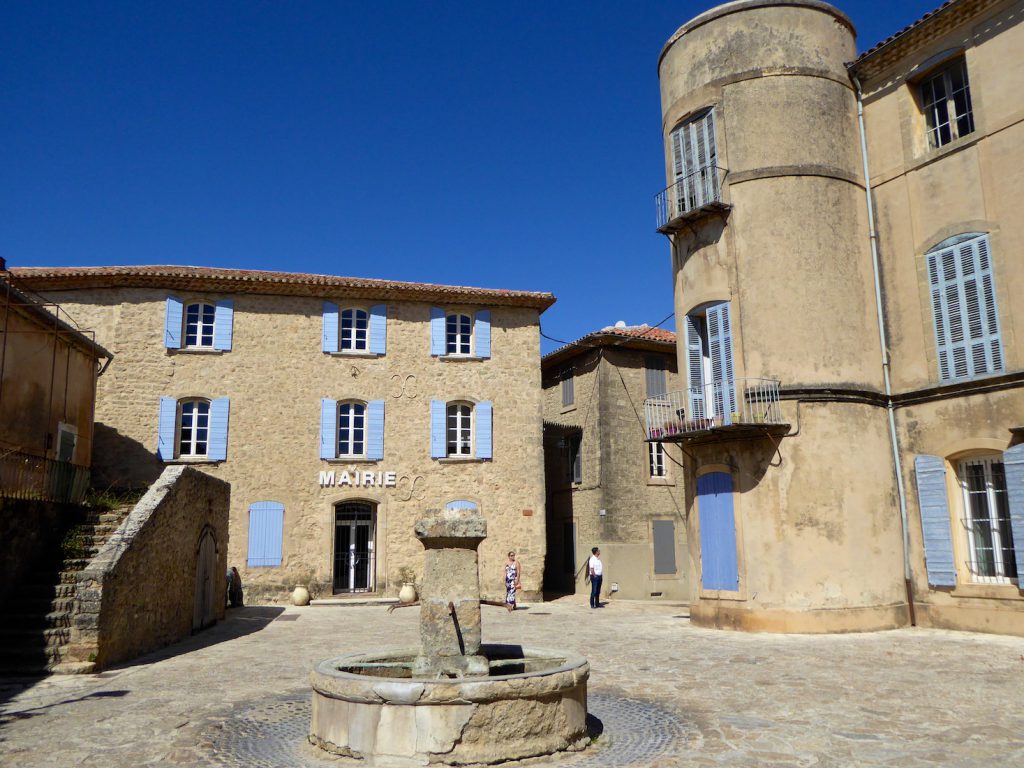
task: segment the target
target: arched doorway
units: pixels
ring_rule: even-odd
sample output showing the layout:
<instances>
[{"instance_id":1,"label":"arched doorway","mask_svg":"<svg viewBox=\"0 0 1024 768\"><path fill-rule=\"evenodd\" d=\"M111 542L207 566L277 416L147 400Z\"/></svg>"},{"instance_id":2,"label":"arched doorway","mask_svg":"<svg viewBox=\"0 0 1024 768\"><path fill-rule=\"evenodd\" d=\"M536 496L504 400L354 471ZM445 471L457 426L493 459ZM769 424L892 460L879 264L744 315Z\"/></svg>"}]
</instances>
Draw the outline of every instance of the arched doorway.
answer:
<instances>
[{"instance_id":1,"label":"arched doorway","mask_svg":"<svg viewBox=\"0 0 1024 768\"><path fill-rule=\"evenodd\" d=\"M368 502L343 502L335 505L335 515L333 591L337 593L372 592L375 588L375 547L376 505Z\"/></svg>"},{"instance_id":2,"label":"arched doorway","mask_svg":"<svg viewBox=\"0 0 1024 768\"><path fill-rule=\"evenodd\" d=\"M210 529L206 528L201 535L197 548L196 576L192 630L197 631L213 624L216 620L215 588L216 584L217 554L215 539ZM220 599L223 603L223 594Z\"/></svg>"}]
</instances>

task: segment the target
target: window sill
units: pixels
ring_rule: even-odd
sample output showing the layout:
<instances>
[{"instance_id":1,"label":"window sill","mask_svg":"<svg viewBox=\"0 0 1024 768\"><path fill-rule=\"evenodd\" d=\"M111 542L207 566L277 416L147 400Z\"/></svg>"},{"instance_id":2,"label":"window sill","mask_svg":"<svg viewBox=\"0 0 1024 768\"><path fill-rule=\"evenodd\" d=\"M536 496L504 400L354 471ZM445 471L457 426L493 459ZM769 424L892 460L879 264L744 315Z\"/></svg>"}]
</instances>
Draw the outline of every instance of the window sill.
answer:
<instances>
[{"instance_id":1,"label":"window sill","mask_svg":"<svg viewBox=\"0 0 1024 768\"><path fill-rule=\"evenodd\" d=\"M365 358L374 359L383 357L384 353L378 353L366 351L357 351L348 350L344 351L330 352L325 353L328 357L345 358Z\"/></svg>"},{"instance_id":2,"label":"window sill","mask_svg":"<svg viewBox=\"0 0 1024 768\"><path fill-rule=\"evenodd\" d=\"M435 459L438 463L445 464L478 463L483 463L491 461L491 459L480 458L473 456L451 456L449 457L440 457Z\"/></svg>"},{"instance_id":3,"label":"window sill","mask_svg":"<svg viewBox=\"0 0 1024 768\"><path fill-rule=\"evenodd\" d=\"M937 148L929 148L922 154L918 156L907 165L907 171L913 171L939 160L949 155L973 145L980 141L984 136L976 125L975 131L968 135L957 139Z\"/></svg>"},{"instance_id":4,"label":"window sill","mask_svg":"<svg viewBox=\"0 0 1024 768\"><path fill-rule=\"evenodd\" d=\"M216 460L203 457L181 457L166 461L163 463L172 465L185 464L217 464L224 463L225 460Z\"/></svg>"},{"instance_id":5,"label":"window sill","mask_svg":"<svg viewBox=\"0 0 1024 768\"><path fill-rule=\"evenodd\" d=\"M203 355L224 355L228 350L223 350L211 348L202 348L198 347L192 348L184 348L169 348L166 350L168 354Z\"/></svg>"},{"instance_id":6,"label":"window sill","mask_svg":"<svg viewBox=\"0 0 1024 768\"><path fill-rule=\"evenodd\" d=\"M1005 599L1021 597L1020 589L1014 583L994 584L968 583L959 583L949 594L953 597L989 599Z\"/></svg>"},{"instance_id":7,"label":"window sill","mask_svg":"<svg viewBox=\"0 0 1024 768\"><path fill-rule=\"evenodd\" d=\"M471 355L436 355L436 359L443 362L457 362L470 361L477 362L487 360L490 358Z\"/></svg>"},{"instance_id":8,"label":"window sill","mask_svg":"<svg viewBox=\"0 0 1024 768\"><path fill-rule=\"evenodd\" d=\"M364 457L336 457L327 459L322 458L321 461L328 464L333 465L362 464L379 464L383 459L372 459Z\"/></svg>"},{"instance_id":9,"label":"window sill","mask_svg":"<svg viewBox=\"0 0 1024 768\"><path fill-rule=\"evenodd\" d=\"M675 486L675 482L672 478L664 477L649 477L647 481L647 486Z\"/></svg>"},{"instance_id":10,"label":"window sill","mask_svg":"<svg viewBox=\"0 0 1024 768\"><path fill-rule=\"evenodd\" d=\"M563 405L561 408L560 413L563 414L575 411L577 407L575 403L568 405Z\"/></svg>"}]
</instances>

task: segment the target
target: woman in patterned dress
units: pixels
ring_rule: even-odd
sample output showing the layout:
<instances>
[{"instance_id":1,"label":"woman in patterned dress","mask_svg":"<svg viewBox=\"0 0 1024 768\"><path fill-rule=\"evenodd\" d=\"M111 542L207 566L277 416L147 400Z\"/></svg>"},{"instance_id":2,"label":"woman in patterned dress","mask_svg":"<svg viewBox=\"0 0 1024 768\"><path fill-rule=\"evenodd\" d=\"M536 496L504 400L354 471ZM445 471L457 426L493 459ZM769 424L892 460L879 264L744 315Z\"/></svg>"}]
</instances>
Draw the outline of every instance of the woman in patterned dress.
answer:
<instances>
[{"instance_id":1,"label":"woman in patterned dress","mask_svg":"<svg viewBox=\"0 0 1024 768\"><path fill-rule=\"evenodd\" d=\"M508 551L508 560L505 565L506 607L509 612L515 611L516 606L516 591L521 588L520 578L521 576L521 567L514 551Z\"/></svg>"}]
</instances>

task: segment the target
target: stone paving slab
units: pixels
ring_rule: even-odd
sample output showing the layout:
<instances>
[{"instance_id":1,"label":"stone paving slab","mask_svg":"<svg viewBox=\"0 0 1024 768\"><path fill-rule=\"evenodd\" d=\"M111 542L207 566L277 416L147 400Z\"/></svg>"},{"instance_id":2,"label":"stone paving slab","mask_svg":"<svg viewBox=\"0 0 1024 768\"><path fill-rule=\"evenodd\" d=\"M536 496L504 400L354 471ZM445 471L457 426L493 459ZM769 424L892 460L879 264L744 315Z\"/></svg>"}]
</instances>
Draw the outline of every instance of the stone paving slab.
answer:
<instances>
[{"instance_id":1,"label":"stone paving slab","mask_svg":"<svg viewBox=\"0 0 1024 768\"><path fill-rule=\"evenodd\" d=\"M576 649L592 661L590 689L605 732L584 754L530 761L530 765L581 766L616 765L631 748L646 766L957 766L1024 765L1024 638L914 629L868 634L829 636L743 634L692 628L683 607L670 604L617 601L598 611L572 599L531 605L510 615L497 607L483 612L484 641ZM270 762L274 736L269 726L279 715L250 717L274 701L291 700L293 718L308 690L308 674L315 661L349 652L415 645L418 637L417 611L364 607L250 607L228 611L228 620L187 640L125 666L96 675L52 677L37 681L0 678L0 765L33 768L72 765L103 767L243 765L215 737L247 717ZM643 746L636 713L646 705L656 708L671 724L653 752ZM262 719L268 722L267 734L258 731Z\"/></svg>"}]
</instances>

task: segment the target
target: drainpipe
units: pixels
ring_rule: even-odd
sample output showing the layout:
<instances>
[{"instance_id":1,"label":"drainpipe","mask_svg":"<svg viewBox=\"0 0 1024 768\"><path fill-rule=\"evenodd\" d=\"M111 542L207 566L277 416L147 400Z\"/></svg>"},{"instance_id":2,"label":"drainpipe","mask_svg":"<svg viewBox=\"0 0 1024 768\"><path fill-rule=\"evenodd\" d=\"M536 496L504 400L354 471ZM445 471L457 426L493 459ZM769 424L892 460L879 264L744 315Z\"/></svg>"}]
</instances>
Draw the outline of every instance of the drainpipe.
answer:
<instances>
[{"instance_id":1,"label":"drainpipe","mask_svg":"<svg viewBox=\"0 0 1024 768\"><path fill-rule=\"evenodd\" d=\"M878 324L885 395L891 446L895 471L902 529L904 572L905 587L911 625L916 625L910 560L909 533L904 482L897 438L890 374L890 362L883 311L877 236L873 203L863 109L863 95L860 80L851 71L850 76L856 90L858 123L864 172L870 248L871 252L877 319Z\"/></svg>"}]
</instances>

